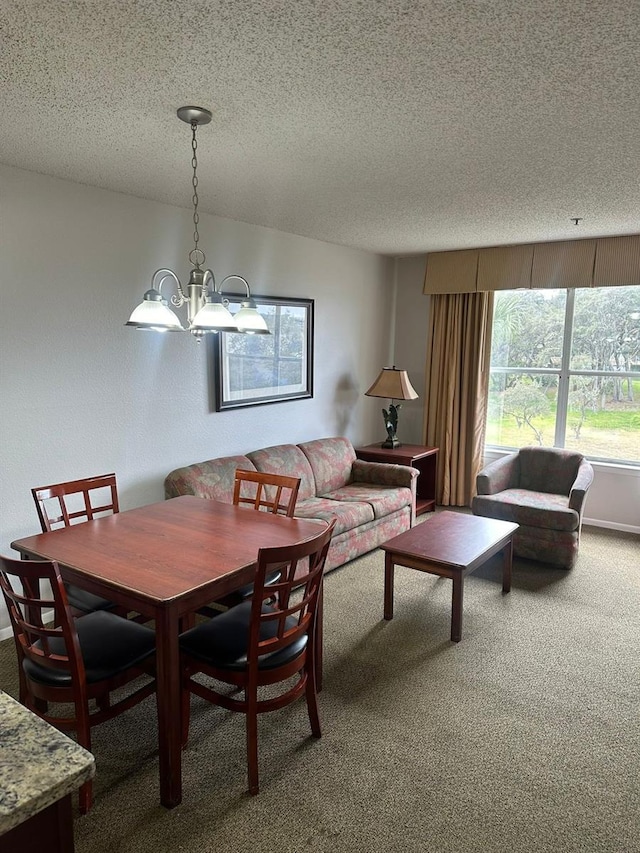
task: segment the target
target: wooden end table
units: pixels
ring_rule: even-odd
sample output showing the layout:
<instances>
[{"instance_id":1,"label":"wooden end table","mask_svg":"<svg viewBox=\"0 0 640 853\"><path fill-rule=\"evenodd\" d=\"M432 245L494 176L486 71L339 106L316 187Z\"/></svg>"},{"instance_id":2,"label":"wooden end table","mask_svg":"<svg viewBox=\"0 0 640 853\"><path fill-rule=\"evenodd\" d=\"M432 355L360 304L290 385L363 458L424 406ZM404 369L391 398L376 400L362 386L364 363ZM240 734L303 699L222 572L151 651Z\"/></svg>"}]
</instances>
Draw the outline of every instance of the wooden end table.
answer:
<instances>
[{"instance_id":1,"label":"wooden end table","mask_svg":"<svg viewBox=\"0 0 640 853\"><path fill-rule=\"evenodd\" d=\"M417 468L420 473L417 479L416 490L416 515L434 511L435 507L435 489L438 448L419 445L403 444L396 448L382 448L380 444L372 444L355 450L357 458L366 461L407 465Z\"/></svg>"},{"instance_id":2,"label":"wooden end table","mask_svg":"<svg viewBox=\"0 0 640 853\"><path fill-rule=\"evenodd\" d=\"M511 585L512 559L512 538L519 525L514 523L447 511L442 511L406 532L381 545L385 555L384 620L393 619L393 600L394 566L398 565L453 579L452 601L451 640L456 643L462 639L463 578L478 568L499 552L503 552L503 568L502 593L509 593Z\"/></svg>"}]
</instances>

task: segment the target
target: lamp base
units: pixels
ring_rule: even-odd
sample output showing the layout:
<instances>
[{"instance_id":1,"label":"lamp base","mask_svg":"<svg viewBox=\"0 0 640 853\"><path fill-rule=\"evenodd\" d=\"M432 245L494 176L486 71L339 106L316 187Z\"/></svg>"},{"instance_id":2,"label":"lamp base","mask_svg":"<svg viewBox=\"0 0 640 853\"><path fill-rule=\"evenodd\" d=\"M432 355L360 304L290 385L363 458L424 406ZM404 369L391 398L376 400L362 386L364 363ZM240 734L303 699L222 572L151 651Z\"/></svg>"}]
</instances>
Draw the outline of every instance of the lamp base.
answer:
<instances>
[{"instance_id":1,"label":"lamp base","mask_svg":"<svg viewBox=\"0 0 640 853\"><path fill-rule=\"evenodd\" d=\"M395 435L389 438L381 444L381 448L386 449L393 449L401 446L401 444Z\"/></svg>"}]
</instances>

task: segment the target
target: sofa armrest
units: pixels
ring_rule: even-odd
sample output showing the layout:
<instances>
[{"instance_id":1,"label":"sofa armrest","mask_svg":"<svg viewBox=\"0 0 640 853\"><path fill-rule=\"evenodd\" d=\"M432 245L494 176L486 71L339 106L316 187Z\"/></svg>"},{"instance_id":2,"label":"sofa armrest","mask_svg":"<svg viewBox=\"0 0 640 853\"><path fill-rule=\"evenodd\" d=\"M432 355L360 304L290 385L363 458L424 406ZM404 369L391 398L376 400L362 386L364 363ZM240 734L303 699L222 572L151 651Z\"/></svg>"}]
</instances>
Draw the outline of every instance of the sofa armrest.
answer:
<instances>
[{"instance_id":1,"label":"sofa armrest","mask_svg":"<svg viewBox=\"0 0 640 853\"><path fill-rule=\"evenodd\" d=\"M586 494L594 478L594 473L592 465L584 458L580 464L576 478L571 488L569 496L569 507L577 512L581 515Z\"/></svg>"},{"instance_id":2,"label":"sofa armrest","mask_svg":"<svg viewBox=\"0 0 640 853\"><path fill-rule=\"evenodd\" d=\"M171 472L164 480L164 496L166 500L185 495L191 495L198 496L196 489L193 483L186 479L180 479L175 472Z\"/></svg>"},{"instance_id":3,"label":"sofa armrest","mask_svg":"<svg viewBox=\"0 0 640 853\"><path fill-rule=\"evenodd\" d=\"M415 489L415 481L419 473L417 469L409 466L378 462L370 462L362 460L355 460L352 465L351 482L358 482L376 484L391 487L403 487Z\"/></svg>"},{"instance_id":4,"label":"sofa armrest","mask_svg":"<svg viewBox=\"0 0 640 853\"><path fill-rule=\"evenodd\" d=\"M518 475L518 458L517 454L509 454L491 463L479 472L476 479L476 489L478 495L491 495L505 490L511 487L517 483Z\"/></svg>"}]
</instances>

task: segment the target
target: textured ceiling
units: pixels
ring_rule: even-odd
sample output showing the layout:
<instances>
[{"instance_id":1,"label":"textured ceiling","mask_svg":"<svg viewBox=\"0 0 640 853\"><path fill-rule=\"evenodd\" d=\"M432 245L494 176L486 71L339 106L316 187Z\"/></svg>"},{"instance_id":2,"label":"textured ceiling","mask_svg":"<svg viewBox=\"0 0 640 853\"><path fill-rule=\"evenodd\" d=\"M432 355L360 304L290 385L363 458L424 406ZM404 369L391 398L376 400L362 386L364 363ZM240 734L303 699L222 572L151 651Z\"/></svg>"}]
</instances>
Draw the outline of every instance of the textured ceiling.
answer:
<instances>
[{"instance_id":1,"label":"textured ceiling","mask_svg":"<svg viewBox=\"0 0 640 853\"><path fill-rule=\"evenodd\" d=\"M175 116L176 107L191 103L212 109L213 122L198 132L200 210L309 237L392 255L493 244L631 233L640 231L640 0L308 0L127 0L2 0L0 7L0 162L23 168L189 208L191 202L190 129ZM576 215L584 219L577 228L569 219Z\"/></svg>"}]
</instances>

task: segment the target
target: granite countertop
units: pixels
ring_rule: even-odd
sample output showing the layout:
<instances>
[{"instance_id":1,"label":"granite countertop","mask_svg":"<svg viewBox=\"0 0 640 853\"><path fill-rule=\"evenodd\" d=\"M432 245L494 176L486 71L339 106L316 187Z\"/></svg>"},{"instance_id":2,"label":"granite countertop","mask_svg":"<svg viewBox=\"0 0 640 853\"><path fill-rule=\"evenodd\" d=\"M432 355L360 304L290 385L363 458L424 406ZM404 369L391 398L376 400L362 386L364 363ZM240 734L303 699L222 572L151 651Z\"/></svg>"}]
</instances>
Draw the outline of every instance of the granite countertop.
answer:
<instances>
[{"instance_id":1,"label":"granite countertop","mask_svg":"<svg viewBox=\"0 0 640 853\"><path fill-rule=\"evenodd\" d=\"M95 773L94 756L64 734L41 719L0 689L0 835L9 830L78 788Z\"/></svg>"}]
</instances>

